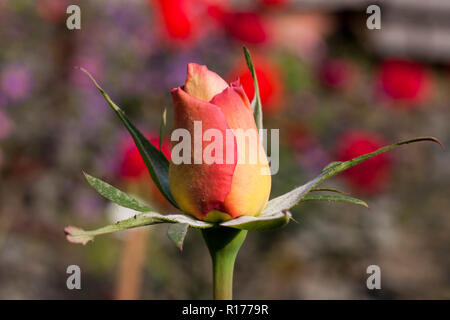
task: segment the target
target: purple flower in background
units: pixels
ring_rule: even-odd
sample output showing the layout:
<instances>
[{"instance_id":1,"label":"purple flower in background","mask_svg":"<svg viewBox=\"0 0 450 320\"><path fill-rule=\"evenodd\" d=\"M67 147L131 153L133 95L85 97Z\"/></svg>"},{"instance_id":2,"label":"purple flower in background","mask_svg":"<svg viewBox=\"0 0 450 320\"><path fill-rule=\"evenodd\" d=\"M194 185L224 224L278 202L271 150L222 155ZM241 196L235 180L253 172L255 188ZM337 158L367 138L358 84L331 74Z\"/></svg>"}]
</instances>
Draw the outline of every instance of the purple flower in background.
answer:
<instances>
[{"instance_id":1,"label":"purple flower in background","mask_svg":"<svg viewBox=\"0 0 450 320\"><path fill-rule=\"evenodd\" d=\"M1 90L0 92L0 109L3 109L1 108L6 107L7 103L7 99L5 95L1 93Z\"/></svg>"},{"instance_id":2,"label":"purple flower in background","mask_svg":"<svg viewBox=\"0 0 450 320\"><path fill-rule=\"evenodd\" d=\"M118 26L120 30L124 31L130 34L135 33L141 26L149 22L147 11L140 6L131 6L127 3L107 2L109 3L105 4L108 18L114 21L114 25Z\"/></svg>"},{"instance_id":3,"label":"purple flower in background","mask_svg":"<svg viewBox=\"0 0 450 320\"><path fill-rule=\"evenodd\" d=\"M330 161L328 156L326 152L318 145L312 145L307 147L303 150L301 155L297 155L297 158L300 163L309 173L313 173L321 171Z\"/></svg>"},{"instance_id":4,"label":"purple flower in background","mask_svg":"<svg viewBox=\"0 0 450 320\"><path fill-rule=\"evenodd\" d=\"M101 94L92 85L92 91L86 92L83 96L82 102L83 110L81 118L81 122L83 126L83 130L92 130L96 131L102 125L109 120L111 114L109 107Z\"/></svg>"},{"instance_id":5,"label":"purple flower in background","mask_svg":"<svg viewBox=\"0 0 450 320\"><path fill-rule=\"evenodd\" d=\"M119 82L121 92L129 94L142 95L148 93L149 85L153 78L148 70L137 71L133 70L127 70L122 73L121 79L118 79L118 84ZM152 87L153 91L156 87Z\"/></svg>"},{"instance_id":6,"label":"purple flower in background","mask_svg":"<svg viewBox=\"0 0 450 320\"><path fill-rule=\"evenodd\" d=\"M13 126L12 122L11 121L6 114L1 111L0 112L0 140L7 138L10 134L12 130Z\"/></svg>"},{"instance_id":7,"label":"purple flower in background","mask_svg":"<svg viewBox=\"0 0 450 320\"><path fill-rule=\"evenodd\" d=\"M158 46L157 39L154 34L149 33L148 31L150 27L146 25L142 26L134 32L130 42L133 44L135 53L143 57L149 56Z\"/></svg>"},{"instance_id":8,"label":"purple flower in background","mask_svg":"<svg viewBox=\"0 0 450 320\"><path fill-rule=\"evenodd\" d=\"M32 87L32 76L31 72L27 66L16 64L7 66L1 73L0 78L0 86L1 90L5 95L8 98L14 101L20 100L26 98L30 94Z\"/></svg>"},{"instance_id":9,"label":"purple flower in background","mask_svg":"<svg viewBox=\"0 0 450 320\"><path fill-rule=\"evenodd\" d=\"M184 83L186 76L186 67L188 63L193 62L200 62L201 60L196 58L195 55L189 52L185 53L184 52L174 56L170 63L165 71L164 69L165 75L164 73L166 87L174 88L178 86L179 83Z\"/></svg>"},{"instance_id":10,"label":"purple flower in background","mask_svg":"<svg viewBox=\"0 0 450 320\"><path fill-rule=\"evenodd\" d=\"M100 198L87 191L83 189L75 193L74 200L73 204L76 212L80 214L80 218L90 221L94 222L98 220L100 216L103 211L104 205Z\"/></svg>"},{"instance_id":11,"label":"purple flower in background","mask_svg":"<svg viewBox=\"0 0 450 320\"><path fill-rule=\"evenodd\" d=\"M71 80L77 87L85 89L86 88L93 88L91 80L85 74L75 67L81 67L89 71L96 79L100 81L102 79L103 71L104 70L102 61L98 57L91 55L81 55L76 57L73 64L74 68L70 76Z\"/></svg>"}]
</instances>

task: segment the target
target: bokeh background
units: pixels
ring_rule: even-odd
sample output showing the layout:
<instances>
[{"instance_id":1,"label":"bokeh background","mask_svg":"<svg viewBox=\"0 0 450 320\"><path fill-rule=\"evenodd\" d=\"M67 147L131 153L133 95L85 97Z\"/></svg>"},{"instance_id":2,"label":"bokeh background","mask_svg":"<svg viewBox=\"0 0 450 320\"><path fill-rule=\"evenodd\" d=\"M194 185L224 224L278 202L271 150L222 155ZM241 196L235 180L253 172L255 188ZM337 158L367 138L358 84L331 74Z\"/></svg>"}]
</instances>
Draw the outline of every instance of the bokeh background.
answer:
<instances>
[{"instance_id":1,"label":"bokeh background","mask_svg":"<svg viewBox=\"0 0 450 320\"><path fill-rule=\"evenodd\" d=\"M82 169L148 201L164 212L172 212L157 194L123 126L85 76L73 66L86 67L147 136L157 142L162 110L167 107L169 129L172 117L170 89L184 83L187 62L203 63L230 81L239 76L250 99L253 95L252 81L243 61L242 44L251 50L260 82L265 128L280 128L280 171L273 178L272 198L314 177L330 161L345 160L398 140L427 135L438 137L448 147L450 143L450 6L447 0L400 0L380 2L382 17L381 31L366 29L366 9L370 2L355 0L257 0L251 1L177 0L77 1L55 0L0 0L0 299L104 299L127 298L156 299L206 299L211 297L211 273L208 253L198 230L190 230L181 253L166 236L167 226L157 226L102 236L85 246L67 243L62 230L68 223L92 230L128 215L92 190L82 176ZM324 186L340 188L367 201L371 209L346 204L326 203L303 203L292 211L297 222L271 232L250 232L236 262L235 297L243 299L450 299L450 154L433 144L422 143L396 149L330 180ZM73 263L82 270L82 290L68 290L66 268ZM366 289L366 268L373 263L381 268L381 290ZM67 5L78 4L81 8L81 30L66 29Z\"/></svg>"}]
</instances>

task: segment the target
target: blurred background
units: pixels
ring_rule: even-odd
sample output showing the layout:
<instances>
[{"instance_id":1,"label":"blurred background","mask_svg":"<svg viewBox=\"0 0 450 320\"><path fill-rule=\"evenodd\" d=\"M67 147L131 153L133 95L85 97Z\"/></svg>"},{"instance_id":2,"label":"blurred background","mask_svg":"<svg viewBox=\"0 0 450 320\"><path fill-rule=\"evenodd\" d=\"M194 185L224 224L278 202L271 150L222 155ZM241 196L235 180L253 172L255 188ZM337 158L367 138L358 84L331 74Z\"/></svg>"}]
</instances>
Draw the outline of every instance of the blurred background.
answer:
<instances>
[{"instance_id":1,"label":"blurred background","mask_svg":"<svg viewBox=\"0 0 450 320\"><path fill-rule=\"evenodd\" d=\"M203 63L229 81L239 77L250 99L254 89L241 51L244 44L252 52L260 85L265 128L280 128L280 171L273 178L272 198L315 177L328 162L349 159L395 141L420 136L434 136L450 147L450 2L443 0L394 0L381 2L381 31L366 28L368 0L255 0L251 1L213 0L130 0L126 1L0 0L0 299L209 299L212 285L209 255L197 229L188 233L182 253L166 236L167 226L163 225L101 236L84 247L66 242L62 228L69 224L92 230L127 216L128 212L111 205L91 188L82 175L83 170L148 201L163 212L172 212L152 185L137 152L119 120L77 66L87 68L152 142L157 142L162 109L168 108L168 129L172 119L170 88L184 84L187 62ZM422 143L403 147L375 158L326 182L323 186L338 188L367 201L371 209L339 203L305 203L292 210L297 222L272 232L250 232L237 260L235 279L235 299L450 299L450 154L433 144ZM81 290L66 289L66 268L73 263L81 268ZM366 289L366 267L374 264L381 267L381 290ZM81 9L81 30L67 30L67 5L78 4ZM168 154L168 143L162 144Z\"/></svg>"}]
</instances>

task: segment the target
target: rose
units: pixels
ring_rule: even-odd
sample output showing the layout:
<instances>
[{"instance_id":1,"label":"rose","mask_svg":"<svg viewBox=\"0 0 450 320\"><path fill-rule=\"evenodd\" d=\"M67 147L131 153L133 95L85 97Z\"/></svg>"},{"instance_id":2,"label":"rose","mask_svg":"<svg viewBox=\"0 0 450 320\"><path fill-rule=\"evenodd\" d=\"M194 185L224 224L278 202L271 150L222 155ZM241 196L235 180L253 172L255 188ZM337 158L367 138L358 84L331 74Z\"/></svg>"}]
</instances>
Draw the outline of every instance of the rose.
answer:
<instances>
[{"instance_id":1,"label":"rose","mask_svg":"<svg viewBox=\"0 0 450 320\"><path fill-rule=\"evenodd\" d=\"M221 162L208 163L204 161L199 165L193 160L188 163L175 164L173 160L176 156L174 147L169 170L169 184L172 195L181 210L201 220L214 221L220 221L243 216L257 216L264 207L270 194L271 180L267 159L260 141L250 103L239 81L229 84L214 72L210 71L205 67L192 63L187 67L187 78L184 86L172 89L172 94L174 105L174 129L185 129L194 137L194 121L201 121L202 127L202 138L207 130L212 129L220 132L223 140L218 142L222 144ZM242 131L253 133L255 143L251 143L247 140L242 138ZM202 147L203 155L213 141L208 144L203 142ZM256 153L258 161L250 161ZM231 151L233 153L232 162L229 161ZM230 132L233 139L226 139ZM194 154L190 154L189 158L194 159ZM194 145L190 150L196 150Z\"/></svg>"},{"instance_id":2,"label":"rose","mask_svg":"<svg viewBox=\"0 0 450 320\"><path fill-rule=\"evenodd\" d=\"M423 102L432 97L433 78L427 68L420 63L408 60L398 59L384 60L380 67L377 76L377 83L381 88L383 96L397 103L393 104L392 106L400 108L405 108L418 107L424 105Z\"/></svg>"}]
</instances>

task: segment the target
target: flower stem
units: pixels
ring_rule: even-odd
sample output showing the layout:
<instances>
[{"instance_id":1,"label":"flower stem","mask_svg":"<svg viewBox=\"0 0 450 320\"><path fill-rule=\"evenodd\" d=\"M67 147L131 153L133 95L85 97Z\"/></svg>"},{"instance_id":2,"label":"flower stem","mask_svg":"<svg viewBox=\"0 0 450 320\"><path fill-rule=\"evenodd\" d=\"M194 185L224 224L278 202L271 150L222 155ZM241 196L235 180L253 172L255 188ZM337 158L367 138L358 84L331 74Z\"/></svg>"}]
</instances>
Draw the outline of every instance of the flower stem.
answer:
<instances>
[{"instance_id":1,"label":"flower stem","mask_svg":"<svg viewBox=\"0 0 450 320\"><path fill-rule=\"evenodd\" d=\"M224 227L219 227L201 230L210 253L213 266L213 298L216 300L232 300L233 273L235 260L239 250L243 243L247 235L247 231Z\"/></svg>"}]
</instances>

